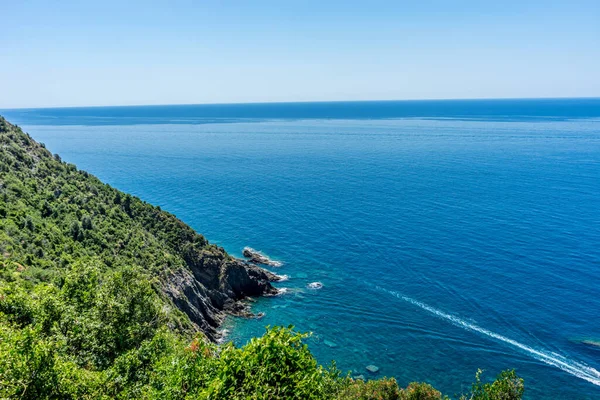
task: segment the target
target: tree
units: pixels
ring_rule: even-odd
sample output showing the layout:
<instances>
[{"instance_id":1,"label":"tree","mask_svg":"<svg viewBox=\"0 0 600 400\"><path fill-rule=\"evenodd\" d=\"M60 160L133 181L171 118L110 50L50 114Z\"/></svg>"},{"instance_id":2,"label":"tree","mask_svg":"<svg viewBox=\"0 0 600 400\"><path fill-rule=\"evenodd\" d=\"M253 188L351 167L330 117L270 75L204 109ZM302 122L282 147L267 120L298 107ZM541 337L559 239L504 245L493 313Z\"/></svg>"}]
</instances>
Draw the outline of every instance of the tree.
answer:
<instances>
[{"instance_id":1,"label":"tree","mask_svg":"<svg viewBox=\"0 0 600 400\"><path fill-rule=\"evenodd\" d=\"M91 217L88 215L84 215L82 218L81 224L82 228L86 230L90 230L93 229L93 226Z\"/></svg>"},{"instance_id":2,"label":"tree","mask_svg":"<svg viewBox=\"0 0 600 400\"><path fill-rule=\"evenodd\" d=\"M70 230L71 236L74 240L78 241L82 241L84 237L83 232L81 228L81 226L79 222L76 221L71 224Z\"/></svg>"}]
</instances>

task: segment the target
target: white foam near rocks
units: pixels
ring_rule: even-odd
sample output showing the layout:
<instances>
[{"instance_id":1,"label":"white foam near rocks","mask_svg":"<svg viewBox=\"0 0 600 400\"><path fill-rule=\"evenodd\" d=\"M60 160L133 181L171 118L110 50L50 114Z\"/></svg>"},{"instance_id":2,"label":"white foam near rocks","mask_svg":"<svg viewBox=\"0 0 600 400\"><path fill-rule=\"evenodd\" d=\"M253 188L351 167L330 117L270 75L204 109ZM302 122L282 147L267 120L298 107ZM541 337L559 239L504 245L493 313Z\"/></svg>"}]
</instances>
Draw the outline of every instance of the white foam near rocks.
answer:
<instances>
[{"instance_id":1,"label":"white foam near rocks","mask_svg":"<svg viewBox=\"0 0 600 400\"><path fill-rule=\"evenodd\" d=\"M282 262L270 259L269 257L260 251L254 249L250 247L244 247L242 251L243 256L247 258L252 262L271 266L276 267L280 267L284 264Z\"/></svg>"},{"instance_id":2,"label":"white foam near rocks","mask_svg":"<svg viewBox=\"0 0 600 400\"><path fill-rule=\"evenodd\" d=\"M218 332L217 343L221 344L225 342L230 332L228 329L223 329L219 331Z\"/></svg>"},{"instance_id":3,"label":"white foam near rocks","mask_svg":"<svg viewBox=\"0 0 600 400\"><path fill-rule=\"evenodd\" d=\"M319 289L323 288L323 284L320 282L312 282L307 285L307 288L312 289Z\"/></svg>"},{"instance_id":4,"label":"white foam near rocks","mask_svg":"<svg viewBox=\"0 0 600 400\"><path fill-rule=\"evenodd\" d=\"M276 282L283 282L289 280L289 275L275 275L278 277L278 281Z\"/></svg>"},{"instance_id":5,"label":"white foam near rocks","mask_svg":"<svg viewBox=\"0 0 600 400\"><path fill-rule=\"evenodd\" d=\"M264 297L272 297L281 296L289 293L293 293L295 291L291 291L290 288L283 287L285 288L275 288L277 292L269 294L265 294Z\"/></svg>"}]
</instances>

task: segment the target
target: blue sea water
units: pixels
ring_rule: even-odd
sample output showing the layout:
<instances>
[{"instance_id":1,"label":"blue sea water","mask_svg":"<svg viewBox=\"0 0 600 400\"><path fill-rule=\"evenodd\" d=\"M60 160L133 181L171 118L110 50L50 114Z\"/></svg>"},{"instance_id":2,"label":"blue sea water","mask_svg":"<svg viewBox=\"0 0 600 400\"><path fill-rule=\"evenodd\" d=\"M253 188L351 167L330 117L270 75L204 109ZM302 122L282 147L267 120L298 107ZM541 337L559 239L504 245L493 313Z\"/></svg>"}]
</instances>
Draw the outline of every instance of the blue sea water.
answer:
<instances>
[{"instance_id":1,"label":"blue sea water","mask_svg":"<svg viewBox=\"0 0 600 400\"><path fill-rule=\"evenodd\" d=\"M262 320L228 320L229 338L240 344L264 331L264 325L295 325L299 330L314 332L308 345L322 363L335 359L339 368L370 377L395 376L403 386L413 380L428 381L451 396L467 389L479 367L491 378L502 369L513 368L526 380L527 398L586 399L600 398L600 348L581 343L582 339L600 341L600 99L552 99L548 100L501 100L311 103L4 110L0 112L64 158L114 186L167 209L231 253L240 256L244 245L258 249L284 264L273 271L290 279L277 285L288 289L280 297L259 299L252 307L267 314ZM307 289L307 283L321 281L323 289ZM364 368L371 363L381 368L375 375Z\"/></svg>"}]
</instances>

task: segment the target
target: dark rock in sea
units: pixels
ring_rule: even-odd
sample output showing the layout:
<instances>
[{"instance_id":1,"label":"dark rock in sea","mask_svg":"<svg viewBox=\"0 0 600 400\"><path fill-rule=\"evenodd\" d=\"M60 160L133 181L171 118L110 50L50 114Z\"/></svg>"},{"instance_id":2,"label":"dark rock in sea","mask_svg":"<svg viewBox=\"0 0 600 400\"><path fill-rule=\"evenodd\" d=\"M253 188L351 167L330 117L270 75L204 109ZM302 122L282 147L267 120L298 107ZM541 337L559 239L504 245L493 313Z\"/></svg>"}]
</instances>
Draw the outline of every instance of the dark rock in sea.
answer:
<instances>
[{"instance_id":1,"label":"dark rock in sea","mask_svg":"<svg viewBox=\"0 0 600 400\"><path fill-rule=\"evenodd\" d=\"M374 365L368 365L366 368L369 372L373 373L377 373L379 371L379 367L378 367Z\"/></svg>"},{"instance_id":2,"label":"dark rock in sea","mask_svg":"<svg viewBox=\"0 0 600 400\"><path fill-rule=\"evenodd\" d=\"M236 316L246 318L254 318L255 314L251 310L249 302L239 301L235 302L229 302L225 305L224 310L230 314Z\"/></svg>"},{"instance_id":3,"label":"dark rock in sea","mask_svg":"<svg viewBox=\"0 0 600 400\"><path fill-rule=\"evenodd\" d=\"M268 257L261 253L249 247L245 247L242 252L243 256L247 258L250 262L260 264L276 267L282 266L281 262L272 260Z\"/></svg>"},{"instance_id":4,"label":"dark rock in sea","mask_svg":"<svg viewBox=\"0 0 600 400\"><path fill-rule=\"evenodd\" d=\"M279 280L278 276L255 265L242 262L238 260L233 260L225 263L221 269L223 279L220 283L225 290L231 290L234 297L241 299L249 296L274 295L278 293L277 289L272 286L270 282Z\"/></svg>"}]
</instances>

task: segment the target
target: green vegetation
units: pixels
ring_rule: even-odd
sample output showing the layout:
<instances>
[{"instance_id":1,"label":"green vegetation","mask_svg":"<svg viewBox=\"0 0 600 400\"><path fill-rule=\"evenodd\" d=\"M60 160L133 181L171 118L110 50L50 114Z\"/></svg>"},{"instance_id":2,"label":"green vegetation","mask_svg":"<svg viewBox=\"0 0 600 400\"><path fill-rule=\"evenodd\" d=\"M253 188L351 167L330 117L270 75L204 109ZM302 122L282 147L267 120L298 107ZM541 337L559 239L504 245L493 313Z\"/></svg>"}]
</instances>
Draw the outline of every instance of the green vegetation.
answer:
<instances>
[{"instance_id":1,"label":"green vegetation","mask_svg":"<svg viewBox=\"0 0 600 400\"><path fill-rule=\"evenodd\" d=\"M426 383L413 383L402 390L393 378L370 381L352 380L333 366L325 367L318 364L303 341L307 337L291 328L268 328L265 334L240 348L227 344L219 346L211 342L186 315L178 309L162 289L174 272L195 265L227 262L229 256L173 216L134 197L121 193L48 152L44 147L0 117L0 398L41 399L45 398L72 399L130 398L185 399L443 399L441 393ZM478 371L475 384L463 399L521 399L524 382L512 371L502 373L493 383L482 383Z\"/></svg>"}]
</instances>

